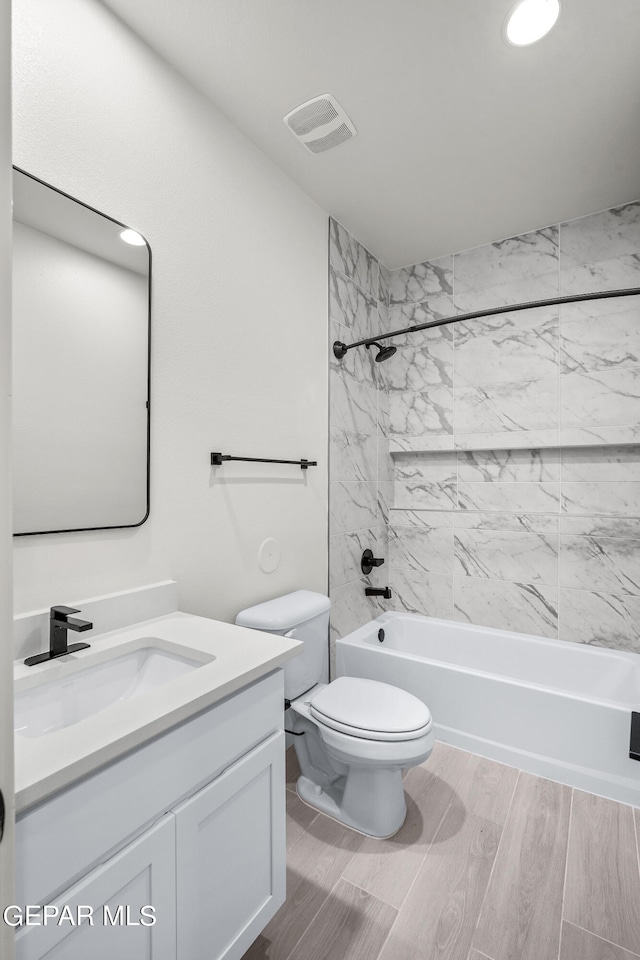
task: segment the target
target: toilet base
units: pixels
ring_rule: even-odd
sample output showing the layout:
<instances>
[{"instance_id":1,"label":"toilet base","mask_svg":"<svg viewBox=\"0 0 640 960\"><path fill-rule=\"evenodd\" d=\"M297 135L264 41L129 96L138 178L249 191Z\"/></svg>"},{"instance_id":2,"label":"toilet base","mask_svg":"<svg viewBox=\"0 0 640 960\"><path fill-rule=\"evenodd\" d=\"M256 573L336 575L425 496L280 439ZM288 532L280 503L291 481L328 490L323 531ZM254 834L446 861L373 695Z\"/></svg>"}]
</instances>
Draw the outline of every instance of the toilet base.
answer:
<instances>
[{"instance_id":1,"label":"toilet base","mask_svg":"<svg viewBox=\"0 0 640 960\"><path fill-rule=\"evenodd\" d=\"M400 769L372 769L368 767L351 768L347 777L341 777L329 786L321 787L303 775L298 779L296 787L298 796L310 806L364 835L379 839L386 839L395 835L402 826L406 816L406 805L401 773Z\"/></svg>"}]
</instances>

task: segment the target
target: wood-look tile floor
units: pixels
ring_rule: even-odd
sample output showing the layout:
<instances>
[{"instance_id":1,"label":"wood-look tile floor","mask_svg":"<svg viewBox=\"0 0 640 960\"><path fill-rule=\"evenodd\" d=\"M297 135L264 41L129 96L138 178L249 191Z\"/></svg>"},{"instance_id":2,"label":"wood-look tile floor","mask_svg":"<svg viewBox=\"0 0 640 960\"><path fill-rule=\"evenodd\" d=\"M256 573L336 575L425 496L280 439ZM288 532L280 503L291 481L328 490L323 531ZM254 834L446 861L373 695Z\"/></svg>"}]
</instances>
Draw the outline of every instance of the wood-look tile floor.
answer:
<instances>
[{"instance_id":1,"label":"wood-look tile floor","mask_svg":"<svg viewBox=\"0 0 640 960\"><path fill-rule=\"evenodd\" d=\"M298 772L293 749L287 754L287 901L248 951L243 960L623 960L640 960L640 810L557 784L437 742L430 760L406 773L408 815L401 831L388 841L367 839L306 806L294 792Z\"/></svg>"}]
</instances>

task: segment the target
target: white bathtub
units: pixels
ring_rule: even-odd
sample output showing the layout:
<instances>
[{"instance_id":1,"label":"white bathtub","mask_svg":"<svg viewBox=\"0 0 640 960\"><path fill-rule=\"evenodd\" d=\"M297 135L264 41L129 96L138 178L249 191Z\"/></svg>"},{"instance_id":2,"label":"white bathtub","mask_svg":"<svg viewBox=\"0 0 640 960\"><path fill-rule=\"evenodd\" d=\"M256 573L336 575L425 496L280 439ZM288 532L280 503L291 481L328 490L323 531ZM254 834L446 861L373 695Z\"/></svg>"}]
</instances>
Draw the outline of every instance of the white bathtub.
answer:
<instances>
[{"instance_id":1,"label":"white bathtub","mask_svg":"<svg viewBox=\"0 0 640 960\"><path fill-rule=\"evenodd\" d=\"M401 613L386 613L336 643L336 675L365 677L397 685L422 699L431 709L437 738L467 750L512 765L535 774L640 807L640 762L629 759L631 711L640 711L640 655ZM384 630L384 641L377 639L380 629Z\"/></svg>"}]
</instances>

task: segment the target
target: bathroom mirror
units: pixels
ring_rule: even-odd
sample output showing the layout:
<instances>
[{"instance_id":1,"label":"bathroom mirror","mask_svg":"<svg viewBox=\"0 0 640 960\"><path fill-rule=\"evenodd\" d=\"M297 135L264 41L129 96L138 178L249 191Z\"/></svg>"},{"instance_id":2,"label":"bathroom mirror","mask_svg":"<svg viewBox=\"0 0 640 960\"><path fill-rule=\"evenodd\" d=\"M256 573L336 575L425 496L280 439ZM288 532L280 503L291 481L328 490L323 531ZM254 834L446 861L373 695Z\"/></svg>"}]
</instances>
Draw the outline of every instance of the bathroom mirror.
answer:
<instances>
[{"instance_id":1,"label":"bathroom mirror","mask_svg":"<svg viewBox=\"0 0 640 960\"><path fill-rule=\"evenodd\" d=\"M14 167L13 350L13 478L14 530L16 536L138 526L146 520L149 510L149 359L151 252L144 238L123 224Z\"/></svg>"}]
</instances>

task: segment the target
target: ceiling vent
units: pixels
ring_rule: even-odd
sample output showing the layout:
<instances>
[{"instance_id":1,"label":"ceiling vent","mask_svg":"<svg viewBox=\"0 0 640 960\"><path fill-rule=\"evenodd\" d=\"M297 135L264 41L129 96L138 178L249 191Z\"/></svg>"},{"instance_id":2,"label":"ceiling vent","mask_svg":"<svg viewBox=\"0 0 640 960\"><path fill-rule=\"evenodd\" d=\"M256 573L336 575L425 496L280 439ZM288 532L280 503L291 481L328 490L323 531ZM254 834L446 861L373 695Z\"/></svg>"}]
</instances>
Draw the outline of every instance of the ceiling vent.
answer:
<instances>
[{"instance_id":1,"label":"ceiling vent","mask_svg":"<svg viewBox=\"0 0 640 960\"><path fill-rule=\"evenodd\" d=\"M352 122L332 95L323 94L298 106L283 118L285 124L296 138L312 153L320 153L333 148L355 136L357 132Z\"/></svg>"}]
</instances>

